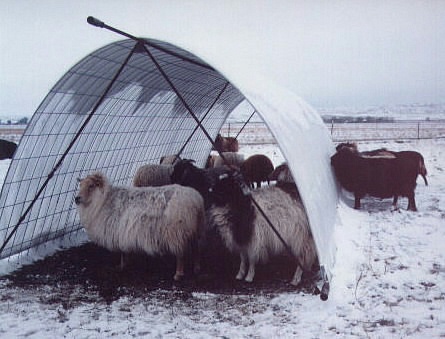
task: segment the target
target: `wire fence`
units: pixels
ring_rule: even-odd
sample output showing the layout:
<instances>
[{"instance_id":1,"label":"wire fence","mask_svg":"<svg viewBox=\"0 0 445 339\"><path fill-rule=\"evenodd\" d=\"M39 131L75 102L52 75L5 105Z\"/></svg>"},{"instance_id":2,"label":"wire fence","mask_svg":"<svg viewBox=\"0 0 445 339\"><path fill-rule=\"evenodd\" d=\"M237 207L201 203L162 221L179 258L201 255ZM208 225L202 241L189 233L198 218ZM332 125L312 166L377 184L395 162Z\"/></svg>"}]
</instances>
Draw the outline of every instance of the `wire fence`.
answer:
<instances>
[{"instance_id":1,"label":"wire fence","mask_svg":"<svg viewBox=\"0 0 445 339\"><path fill-rule=\"evenodd\" d=\"M445 138L445 120L424 121L414 120L403 120L392 122L358 123L325 123L328 129L334 142L349 141L409 140L410 139L420 139ZM252 122L244 127L238 138L240 143L249 145L262 144L276 144L275 139L263 122ZM220 133L224 136L236 136L243 127L243 122L231 122L223 125Z\"/></svg>"},{"instance_id":2,"label":"wire fence","mask_svg":"<svg viewBox=\"0 0 445 339\"><path fill-rule=\"evenodd\" d=\"M345 123L325 123L328 129L334 142L348 141L360 141L397 140L445 138L445 120L433 120L429 121L409 120L403 120L391 122L355 123L351 122ZM240 133L238 138L240 143L248 145L265 144L276 144L275 139L263 122L249 122L245 127L243 122L232 122L224 124L221 130L221 134L225 136L234 136ZM7 125L0 125L0 139L2 139L18 142L27 125L19 125L15 126Z\"/></svg>"},{"instance_id":3,"label":"wire fence","mask_svg":"<svg viewBox=\"0 0 445 339\"><path fill-rule=\"evenodd\" d=\"M3 124L5 125L0 125L0 139L1 139L18 143L26 128L26 125L15 125Z\"/></svg>"}]
</instances>

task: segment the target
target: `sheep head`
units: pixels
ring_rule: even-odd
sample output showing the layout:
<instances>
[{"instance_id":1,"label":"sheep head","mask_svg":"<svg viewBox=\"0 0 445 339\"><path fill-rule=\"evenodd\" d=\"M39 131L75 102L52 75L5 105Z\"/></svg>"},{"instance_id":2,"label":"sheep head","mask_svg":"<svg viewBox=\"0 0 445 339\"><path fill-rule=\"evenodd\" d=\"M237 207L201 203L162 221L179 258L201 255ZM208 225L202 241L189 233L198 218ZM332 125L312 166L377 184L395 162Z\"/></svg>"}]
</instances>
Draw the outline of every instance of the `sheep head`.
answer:
<instances>
[{"instance_id":1,"label":"sheep head","mask_svg":"<svg viewBox=\"0 0 445 339\"><path fill-rule=\"evenodd\" d=\"M75 199L75 203L82 206L86 207L94 200L97 195L103 195L105 191L105 187L108 185L108 181L106 177L101 173L97 172L88 176L83 179L81 179L79 187L79 192Z\"/></svg>"},{"instance_id":2,"label":"sheep head","mask_svg":"<svg viewBox=\"0 0 445 339\"><path fill-rule=\"evenodd\" d=\"M336 146L336 151L338 152L344 149L348 149L349 150L353 153L358 153L358 148L356 143L350 142L346 142L348 143L341 143Z\"/></svg>"},{"instance_id":3,"label":"sheep head","mask_svg":"<svg viewBox=\"0 0 445 339\"><path fill-rule=\"evenodd\" d=\"M173 169L173 171L171 175L171 179L172 183L175 183L183 185L185 184L185 180L189 174L189 173L194 171L197 167L193 164L195 161L191 159L181 159L175 163Z\"/></svg>"},{"instance_id":4,"label":"sheep head","mask_svg":"<svg viewBox=\"0 0 445 339\"><path fill-rule=\"evenodd\" d=\"M228 170L228 171L219 175L218 179L215 183L211 189L213 201L216 205L232 204L233 205L239 207L245 204L250 204L250 200L249 196L251 192L250 191L249 187L245 182L240 172L235 170Z\"/></svg>"}]
</instances>

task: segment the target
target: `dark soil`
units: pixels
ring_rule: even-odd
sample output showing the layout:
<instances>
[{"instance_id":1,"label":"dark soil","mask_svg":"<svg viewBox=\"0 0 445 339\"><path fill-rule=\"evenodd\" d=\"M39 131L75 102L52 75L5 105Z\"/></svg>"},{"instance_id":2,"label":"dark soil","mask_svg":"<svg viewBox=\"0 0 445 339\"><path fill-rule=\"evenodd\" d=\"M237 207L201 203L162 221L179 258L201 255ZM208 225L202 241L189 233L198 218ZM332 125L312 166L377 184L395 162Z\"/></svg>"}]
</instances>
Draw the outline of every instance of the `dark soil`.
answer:
<instances>
[{"instance_id":1,"label":"dark soil","mask_svg":"<svg viewBox=\"0 0 445 339\"><path fill-rule=\"evenodd\" d=\"M167 294L174 298L188 298L192 292L206 292L225 295L242 294L278 294L284 292L294 292L317 293L314 280L315 273L304 274L302 283L297 287L289 284L296 267L295 261L289 257L279 257L264 265L258 264L253 284L235 280L240 258L229 253L219 244L212 243L202 255L202 272L198 275L194 275L188 266L184 279L178 282L173 280L175 269L175 260L174 256L156 257L149 257L143 254L129 254L124 270L120 269L120 253L114 253L90 243L63 250L0 278L6 282L8 286L37 292L42 302L62 304L64 308L70 308L80 303L101 301L110 303L124 296L139 298L146 298L159 291L172 292Z\"/></svg>"}]
</instances>

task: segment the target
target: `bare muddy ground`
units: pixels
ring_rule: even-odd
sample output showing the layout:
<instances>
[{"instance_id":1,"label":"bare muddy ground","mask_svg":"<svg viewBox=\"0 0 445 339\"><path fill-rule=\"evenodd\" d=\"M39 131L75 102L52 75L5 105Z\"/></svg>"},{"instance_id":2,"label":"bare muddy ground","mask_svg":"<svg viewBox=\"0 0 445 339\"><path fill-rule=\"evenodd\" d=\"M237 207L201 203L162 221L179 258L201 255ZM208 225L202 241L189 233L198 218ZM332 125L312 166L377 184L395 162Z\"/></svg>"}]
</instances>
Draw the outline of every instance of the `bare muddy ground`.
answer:
<instances>
[{"instance_id":1,"label":"bare muddy ground","mask_svg":"<svg viewBox=\"0 0 445 339\"><path fill-rule=\"evenodd\" d=\"M121 272L120 265L120 253L114 253L90 243L86 244L57 252L53 255L26 266L8 275L0 277L5 287L29 290L40 296L41 302L51 304L61 304L66 310L83 303L103 301L108 304L124 296L136 298L148 298L150 294L158 295L161 290L175 293L165 293L166 297L177 299L186 299L194 292L207 292L229 296L235 294L272 294L303 291L307 293L317 293L313 283L317 272L305 274L299 287L291 286L289 282L297 265L291 257L279 257L265 265L258 265L254 283L239 282L235 278L239 262L238 257L230 254L219 243L214 243L203 253L202 270L199 275L192 274L191 266L187 267L186 275L182 281L176 283L173 279L175 268L175 260L174 256L150 257L143 254L133 254L129 256L125 267Z\"/></svg>"}]
</instances>

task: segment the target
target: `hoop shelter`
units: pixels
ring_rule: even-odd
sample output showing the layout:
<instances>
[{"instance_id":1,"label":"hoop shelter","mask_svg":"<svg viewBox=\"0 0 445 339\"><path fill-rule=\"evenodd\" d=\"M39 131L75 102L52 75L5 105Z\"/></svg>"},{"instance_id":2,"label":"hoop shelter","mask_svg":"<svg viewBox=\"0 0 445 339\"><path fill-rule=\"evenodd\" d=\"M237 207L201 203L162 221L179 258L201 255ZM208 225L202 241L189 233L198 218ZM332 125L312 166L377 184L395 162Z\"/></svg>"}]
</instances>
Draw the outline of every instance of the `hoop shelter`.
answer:
<instances>
[{"instance_id":1,"label":"hoop shelter","mask_svg":"<svg viewBox=\"0 0 445 339\"><path fill-rule=\"evenodd\" d=\"M291 169L305 206L317 247L320 264L330 277L335 257L334 231L338 194L330 163L333 147L328 131L317 112L292 93L277 87L248 69L237 69L232 60L204 60L198 57L200 51L196 50L192 53L169 43L150 39L127 39L109 44L91 53L70 69L51 90L36 111L20 142L4 182L0 198L0 259L28 252L29 249L57 238L68 236L74 239L82 230L74 201L78 186L78 179L99 170L105 173L113 184L130 185L137 168L146 163L158 163L161 156L180 153L183 158L194 159L199 166L204 166L212 146L208 137L214 140L228 116L242 101L247 101L262 118L275 138Z\"/></svg>"}]
</instances>

